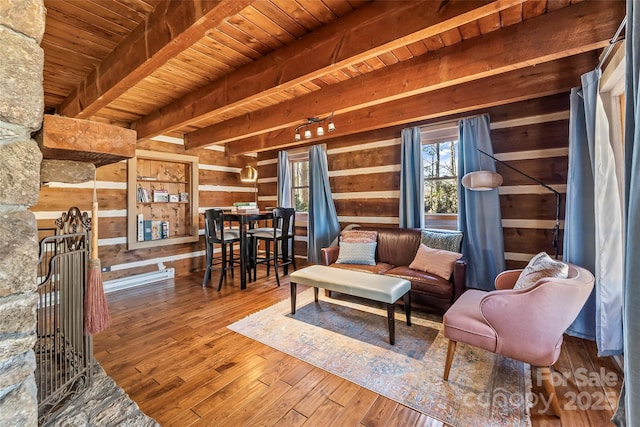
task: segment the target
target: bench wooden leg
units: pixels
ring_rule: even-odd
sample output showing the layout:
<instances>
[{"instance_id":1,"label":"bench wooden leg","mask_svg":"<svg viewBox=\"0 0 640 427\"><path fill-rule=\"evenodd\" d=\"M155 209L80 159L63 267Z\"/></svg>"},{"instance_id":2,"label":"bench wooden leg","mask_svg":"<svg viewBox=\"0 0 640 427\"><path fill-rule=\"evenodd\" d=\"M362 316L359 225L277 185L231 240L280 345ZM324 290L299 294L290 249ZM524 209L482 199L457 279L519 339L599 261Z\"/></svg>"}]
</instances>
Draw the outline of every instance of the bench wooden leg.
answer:
<instances>
[{"instance_id":1,"label":"bench wooden leg","mask_svg":"<svg viewBox=\"0 0 640 427\"><path fill-rule=\"evenodd\" d=\"M295 316L296 308L297 284L296 283L291 282L290 285L290 289L291 309L291 314Z\"/></svg>"},{"instance_id":2,"label":"bench wooden leg","mask_svg":"<svg viewBox=\"0 0 640 427\"><path fill-rule=\"evenodd\" d=\"M394 322L395 318L394 304L387 304L388 323L389 335L390 344L393 345L395 344L395 326Z\"/></svg>"},{"instance_id":3,"label":"bench wooden leg","mask_svg":"<svg viewBox=\"0 0 640 427\"><path fill-rule=\"evenodd\" d=\"M314 287L314 297L316 304L319 300L319 289L318 287Z\"/></svg>"},{"instance_id":4,"label":"bench wooden leg","mask_svg":"<svg viewBox=\"0 0 640 427\"><path fill-rule=\"evenodd\" d=\"M403 297L404 307L405 305L405 310L407 325L411 327L411 303L410 292L408 291Z\"/></svg>"}]
</instances>

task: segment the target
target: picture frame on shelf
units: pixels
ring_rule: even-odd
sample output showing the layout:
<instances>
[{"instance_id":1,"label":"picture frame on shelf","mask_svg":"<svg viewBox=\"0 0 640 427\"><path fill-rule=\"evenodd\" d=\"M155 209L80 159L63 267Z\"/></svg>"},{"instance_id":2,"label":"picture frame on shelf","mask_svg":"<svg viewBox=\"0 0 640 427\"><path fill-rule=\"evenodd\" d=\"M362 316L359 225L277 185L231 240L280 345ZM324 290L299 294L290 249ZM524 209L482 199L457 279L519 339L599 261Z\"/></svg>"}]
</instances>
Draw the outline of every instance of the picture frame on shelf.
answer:
<instances>
[{"instance_id":1,"label":"picture frame on shelf","mask_svg":"<svg viewBox=\"0 0 640 427\"><path fill-rule=\"evenodd\" d=\"M169 194L169 202L179 202L180 200L179 194Z\"/></svg>"},{"instance_id":2,"label":"picture frame on shelf","mask_svg":"<svg viewBox=\"0 0 640 427\"><path fill-rule=\"evenodd\" d=\"M179 195L179 201L182 202L189 202L189 193L185 192L181 192Z\"/></svg>"},{"instance_id":3,"label":"picture frame on shelf","mask_svg":"<svg viewBox=\"0 0 640 427\"><path fill-rule=\"evenodd\" d=\"M153 202L169 202L169 195L167 190L161 189L159 190L153 190Z\"/></svg>"}]
</instances>

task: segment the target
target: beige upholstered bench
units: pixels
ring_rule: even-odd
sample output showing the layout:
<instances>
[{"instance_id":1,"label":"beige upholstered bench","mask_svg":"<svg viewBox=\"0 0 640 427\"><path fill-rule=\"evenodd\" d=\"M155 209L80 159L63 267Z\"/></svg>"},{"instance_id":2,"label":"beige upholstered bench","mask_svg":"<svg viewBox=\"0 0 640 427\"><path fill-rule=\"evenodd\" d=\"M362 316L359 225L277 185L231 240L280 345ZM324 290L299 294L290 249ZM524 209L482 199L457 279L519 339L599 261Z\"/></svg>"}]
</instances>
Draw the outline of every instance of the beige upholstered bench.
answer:
<instances>
[{"instance_id":1,"label":"beige upholstered bench","mask_svg":"<svg viewBox=\"0 0 640 427\"><path fill-rule=\"evenodd\" d=\"M395 345L395 331L394 322L395 318L394 305L399 299L403 297L407 322L407 326L412 324L410 318L411 312L410 295L411 283L407 280L394 277L367 273L318 265L314 265L296 271L290 274L291 296L291 315L296 313L296 304L297 284L301 284L314 287L315 302L318 302L318 289L321 288L371 300L386 303L387 311L390 344Z\"/></svg>"}]
</instances>

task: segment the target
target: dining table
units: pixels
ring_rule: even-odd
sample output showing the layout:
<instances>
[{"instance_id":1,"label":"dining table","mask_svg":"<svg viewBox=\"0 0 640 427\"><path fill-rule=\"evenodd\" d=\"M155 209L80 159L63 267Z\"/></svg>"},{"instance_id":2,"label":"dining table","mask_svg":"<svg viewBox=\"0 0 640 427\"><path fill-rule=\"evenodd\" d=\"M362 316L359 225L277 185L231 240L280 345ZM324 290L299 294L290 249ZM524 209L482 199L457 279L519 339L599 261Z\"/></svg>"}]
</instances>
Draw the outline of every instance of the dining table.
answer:
<instances>
[{"instance_id":1,"label":"dining table","mask_svg":"<svg viewBox=\"0 0 640 427\"><path fill-rule=\"evenodd\" d=\"M224 212L224 222L238 223L240 234L240 264L241 282L240 287L242 290L246 289L247 283L247 270L250 259L251 248L249 246L247 239L247 230L253 227L254 222L273 219L273 211L261 211L256 213L242 212Z\"/></svg>"}]
</instances>

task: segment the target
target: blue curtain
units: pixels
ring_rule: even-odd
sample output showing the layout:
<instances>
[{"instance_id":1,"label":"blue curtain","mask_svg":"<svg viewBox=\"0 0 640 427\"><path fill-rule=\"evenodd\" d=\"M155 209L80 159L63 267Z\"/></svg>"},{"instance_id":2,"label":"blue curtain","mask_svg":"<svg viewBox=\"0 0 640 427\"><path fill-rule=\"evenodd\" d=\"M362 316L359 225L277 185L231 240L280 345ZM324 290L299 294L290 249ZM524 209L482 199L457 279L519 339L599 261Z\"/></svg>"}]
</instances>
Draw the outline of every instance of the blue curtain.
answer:
<instances>
[{"instance_id":1,"label":"blue curtain","mask_svg":"<svg viewBox=\"0 0 640 427\"><path fill-rule=\"evenodd\" d=\"M424 177L422 151L422 146L420 136L420 130L418 127L402 129L401 156L401 170L400 191L399 214L399 227L404 228L424 228Z\"/></svg>"},{"instance_id":2,"label":"blue curtain","mask_svg":"<svg viewBox=\"0 0 640 427\"><path fill-rule=\"evenodd\" d=\"M601 70L597 69L582 76L582 88L574 88L571 92L570 133L563 260L582 266L593 272L595 277L594 291L573 324L567 330L568 334L596 341L599 357L622 353L622 289L623 272L622 211L618 180L616 174L614 154L609 138L609 126L599 92Z\"/></svg>"},{"instance_id":3,"label":"blue curtain","mask_svg":"<svg viewBox=\"0 0 640 427\"><path fill-rule=\"evenodd\" d=\"M461 120L459 124L458 198L459 202L458 212L458 229L463 232L462 251L468 262L466 273L466 283L467 287L485 290L495 290L494 281L496 275L505 270L503 232L501 220L499 196L497 189L486 191L474 191L466 189L460 184L460 179L467 173L480 170L486 170L495 172L495 164L493 160L478 151L480 149L493 156L493 150L490 137L489 115L485 115Z\"/></svg>"},{"instance_id":4,"label":"blue curtain","mask_svg":"<svg viewBox=\"0 0 640 427\"><path fill-rule=\"evenodd\" d=\"M292 180L290 166L287 151L281 151L278 153L277 174L277 206L287 208L292 207L292 199L291 201L292 193Z\"/></svg>"},{"instance_id":5,"label":"blue curtain","mask_svg":"<svg viewBox=\"0 0 640 427\"><path fill-rule=\"evenodd\" d=\"M640 11L635 0L627 0L626 52L625 163L625 215L626 235L624 257L625 262L624 281L624 308L623 312L624 332L624 352L626 356L624 362L625 392L623 409L625 409L626 425L633 426L640 418L640 360L637 356L640 350L640 323L637 310L640 305L640 264L637 260L637 256L640 252L640 195L640 126L636 125L640 122L640 31Z\"/></svg>"},{"instance_id":6,"label":"blue curtain","mask_svg":"<svg viewBox=\"0 0 640 427\"><path fill-rule=\"evenodd\" d=\"M331 243L340 233L340 227L329 183L328 174L328 169L326 153L321 145L311 146L309 153L309 203L308 226L308 254L307 258L310 263L319 264L321 259L320 254L320 250L324 247L328 247Z\"/></svg>"}]
</instances>

